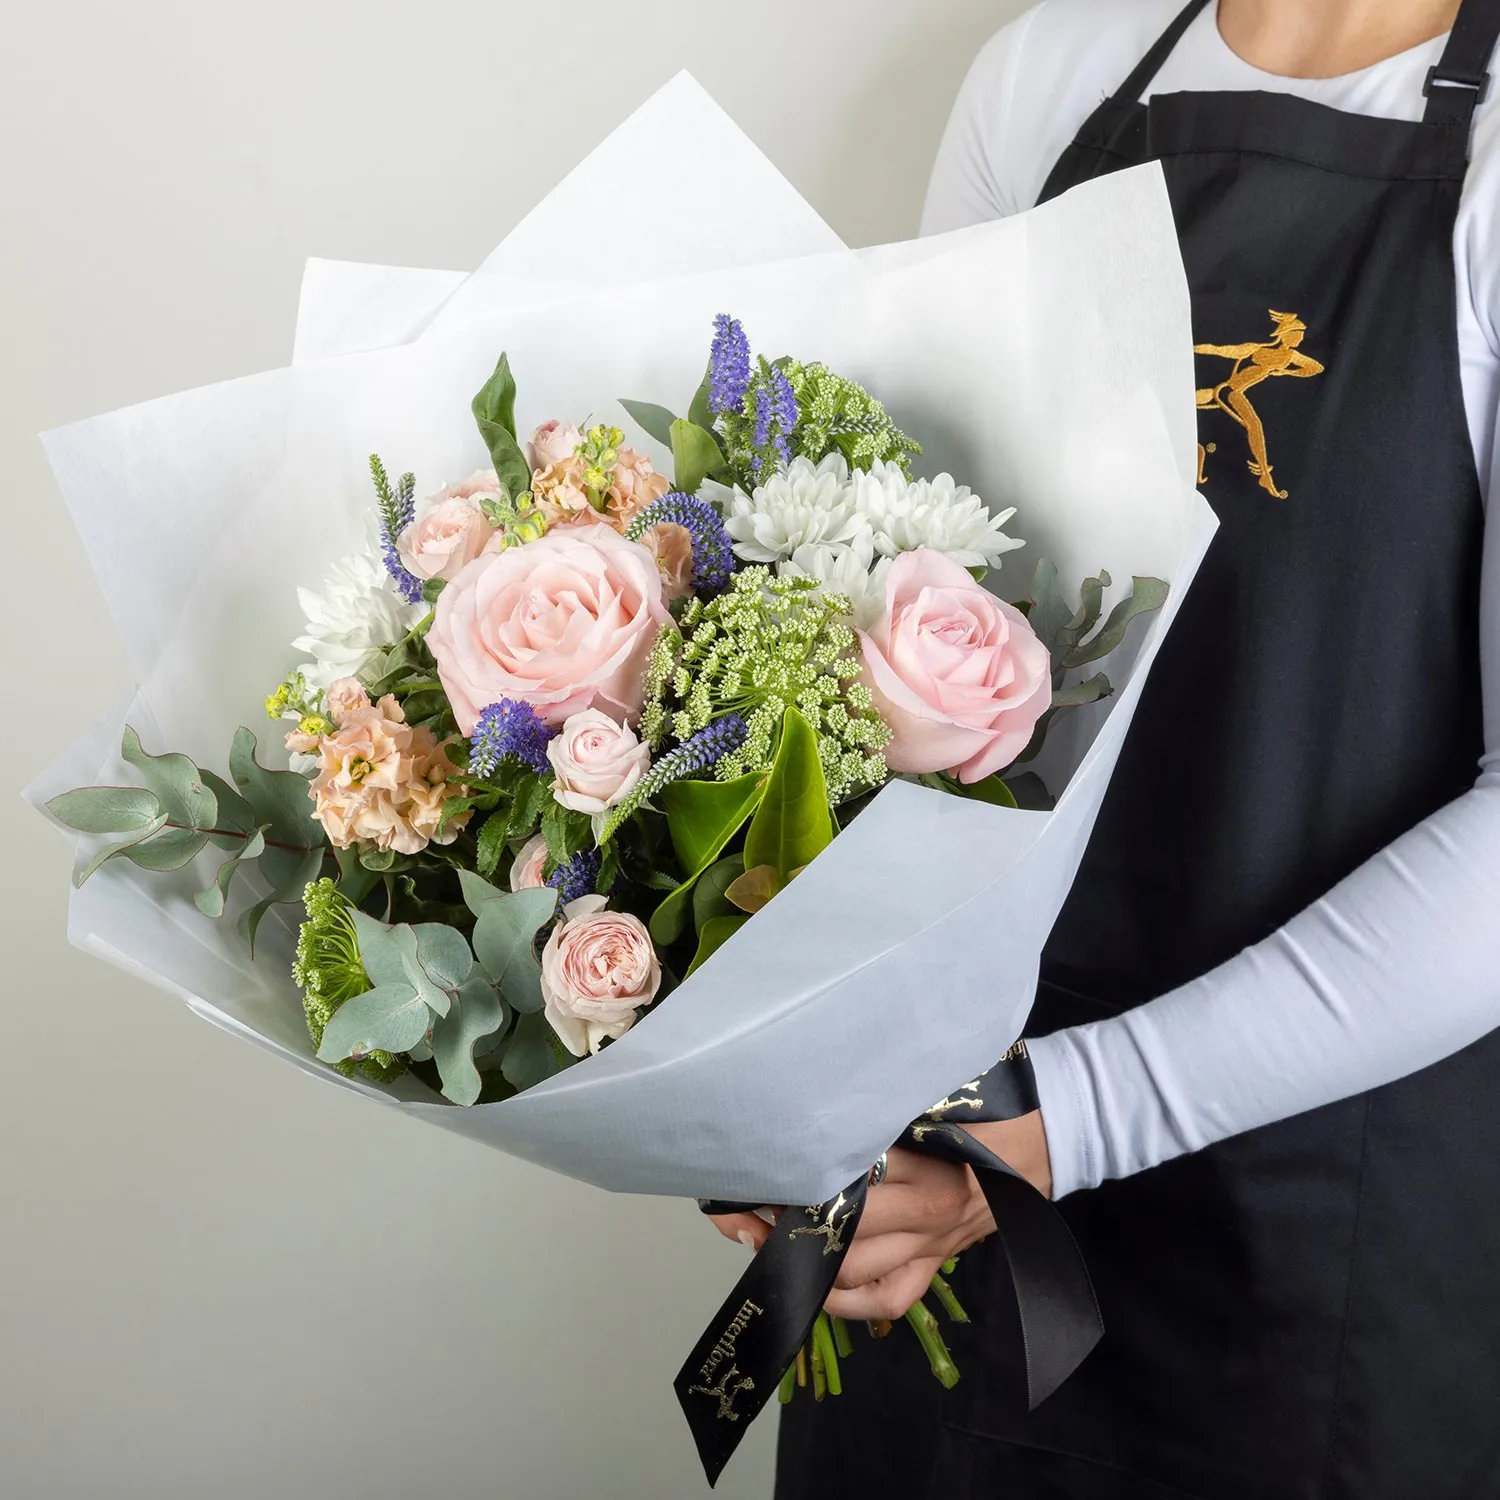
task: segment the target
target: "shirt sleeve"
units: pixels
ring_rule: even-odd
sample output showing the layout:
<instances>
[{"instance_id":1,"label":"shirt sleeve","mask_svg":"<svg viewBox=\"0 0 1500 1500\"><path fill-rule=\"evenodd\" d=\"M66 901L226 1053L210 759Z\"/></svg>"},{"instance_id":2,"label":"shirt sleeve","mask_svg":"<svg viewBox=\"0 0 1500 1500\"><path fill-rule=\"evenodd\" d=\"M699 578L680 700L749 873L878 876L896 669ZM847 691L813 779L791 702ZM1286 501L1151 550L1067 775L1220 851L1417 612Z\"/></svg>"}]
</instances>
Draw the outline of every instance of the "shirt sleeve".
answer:
<instances>
[{"instance_id":1,"label":"shirt sleeve","mask_svg":"<svg viewBox=\"0 0 1500 1500\"><path fill-rule=\"evenodd\" d=\"M1243 1132L1379 1087L1450 1056L1500 1026L1500 526L1486 526L1481 585L1481 664L1486 746L1475 787L1399 838L1277 932L1200 978L1130 1012L1030 1042L1058 1196L1136 1172ZM1500 460L1495 460L1488 493L1500 496Z\"/></svg>"}]
</instances>

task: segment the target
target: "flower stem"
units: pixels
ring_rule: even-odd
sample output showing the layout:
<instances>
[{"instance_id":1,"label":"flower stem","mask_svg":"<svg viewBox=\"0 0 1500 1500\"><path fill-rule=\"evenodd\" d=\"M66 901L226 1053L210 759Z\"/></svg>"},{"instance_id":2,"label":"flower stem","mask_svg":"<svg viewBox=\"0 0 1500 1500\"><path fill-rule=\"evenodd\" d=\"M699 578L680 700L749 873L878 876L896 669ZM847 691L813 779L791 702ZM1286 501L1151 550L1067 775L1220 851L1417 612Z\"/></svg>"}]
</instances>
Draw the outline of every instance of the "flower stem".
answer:
<instances>
[{"instance_id":1,"label":"flower stem","mask_svg":"<svg viewBox=\"0 0 1500 1500\"><path fill-rule=\"evenodd\" d=\"M815 1400L821 1402L827 1393L827 1383L822 1346L816 1335L816 1323L814 1335L810 1341L811 1365Z\"/></svg>"},{"instance_id":2,"label":"flower stem","mask_svg":"<svg viewBox=\"0 0 1500 1500\"><path fill-rule=\"evenodd\" d=\"M795 1364L796 1386L804 1388L808 1385L808 1373L806 1352L805 1348L799 1348Z\"/></svg>"},{"instance_id":3,"label":"flower stem","mask_svg":"<svg viewBox=\"0 0 1500 1500\"><path fill-rule=\"evenodd\" d=\"M959 1372L942 1337L935 1318L924 1302L919 1300L906 1314L906 1320L915 1333L928 1358L933 1374L945 1388L950 1389L959 1381Z\"/></svg>"},{"instance_id":4,"label":"flower stem","mask_svg":"<svg viewBox=\"0 0 1500 1500\"><path fill-rule=\"evenodd\" d=\"M813 1337L815 1356L820 1352L829 1396L838 1396L842 1394L842 1385L838 1354L830 1321L826 1313L820 1313L814 1324Z\"/></svg>"},{"instance_id":5,"label":"flower stem","mask_svg":"<svg viewBox=\"0 0 1500 1500\"><path fill-rule=\"evenodd\" d=\"M788 1367L781 1380L778 1393L778 1399L781 1405L787 1405L793 1398L797 1384L797 1365L794 1361Z\"/></svg>"},{"instance_id":6,"label":"flower stem","mask_svg":"<svg viewBox=\"0 0 1500 1500\"><path fill-rule=\"evenodd\" d=\"M952 1320L958 1323L967 1323L971 1320L953 1290L942 1274L934 1274L931 1285L932 1291Z\"/></svg>"},{"instance_id":7,"label":"flower stem","mask_svg":"<svg viewBox=\"0 0 1500 1500\"><path fill-rule=\"evenodd\" d=\"M853 1348L847 1323L843 1318L833 1317L831 1321L835 1346L840 1357L847 1358L852 1355Z\"/></svg>"}]
</instances>

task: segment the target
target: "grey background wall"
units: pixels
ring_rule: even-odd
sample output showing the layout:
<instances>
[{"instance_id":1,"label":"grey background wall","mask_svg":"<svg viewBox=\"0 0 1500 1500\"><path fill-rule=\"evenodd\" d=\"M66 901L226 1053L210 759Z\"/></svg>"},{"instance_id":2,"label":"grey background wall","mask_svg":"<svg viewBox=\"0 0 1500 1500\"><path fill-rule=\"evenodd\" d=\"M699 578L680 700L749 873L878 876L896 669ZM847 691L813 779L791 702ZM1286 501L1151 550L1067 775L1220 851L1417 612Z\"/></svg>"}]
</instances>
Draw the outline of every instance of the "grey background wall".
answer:
<instances>
[{"instance_id":1,"label":"grey background wall","mask_svg":"<svg viewBox=\"0 0 1500 1500\"><path fill-rule=\"evenodd\" d=\"M742 1263L684 1203L609 1198L324 1088L206 1025L168 998L66 948L67 848L13 795L61 741L124 691L127 671L34 435L41 429L170 391L285 363L305 255L470 269L589 147L681 66L690 67L830 223L856 245L909 236L953 90L981 41L1023 7L1015 0L653 0L646 6L598 0L422 0L56 0L41 6L10 0L0 52L0 428L6 636L0 863L0 1492L17 1500L300 1500L304 1497L674 1497L706 1494L668 1385L678 1361ZM718 1490L730 1500L769 1495L774 1422L759 1423ZM653 163L630 191L653 194Z\"/></svg>"}]
</instances>

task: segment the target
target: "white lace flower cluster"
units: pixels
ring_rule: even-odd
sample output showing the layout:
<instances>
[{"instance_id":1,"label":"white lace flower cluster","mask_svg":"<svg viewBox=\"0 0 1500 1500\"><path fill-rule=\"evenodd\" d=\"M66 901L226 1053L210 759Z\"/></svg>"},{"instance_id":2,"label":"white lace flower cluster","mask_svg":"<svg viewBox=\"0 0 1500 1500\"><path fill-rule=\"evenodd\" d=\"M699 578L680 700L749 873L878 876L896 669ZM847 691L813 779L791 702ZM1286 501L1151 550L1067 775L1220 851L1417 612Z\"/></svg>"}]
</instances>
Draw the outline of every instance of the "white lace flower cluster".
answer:
<instances>
[{"instance_id":1,"label":"white lace flower cluster","mask_svg":"<svg viewBox=\"0 0 1500 1500\"><path fill-rule=\"evenodd\" d=\"M931 480L907 478L896 465L877 462L869 472L851 472L843 456L835 452L816 464L800 456L749 494L737 489L725 504L726 526L738 556L748 562L775 565L779 574L811 577L851 599L857 623L865 625L879 613L889 561L901 553L926 547L972 569L999 567L1001 556L1025 543L1004 533L1003 527L1015 514L1014 507L990 516L980 498L945 473Z\"/></svg>"}]
</instances>

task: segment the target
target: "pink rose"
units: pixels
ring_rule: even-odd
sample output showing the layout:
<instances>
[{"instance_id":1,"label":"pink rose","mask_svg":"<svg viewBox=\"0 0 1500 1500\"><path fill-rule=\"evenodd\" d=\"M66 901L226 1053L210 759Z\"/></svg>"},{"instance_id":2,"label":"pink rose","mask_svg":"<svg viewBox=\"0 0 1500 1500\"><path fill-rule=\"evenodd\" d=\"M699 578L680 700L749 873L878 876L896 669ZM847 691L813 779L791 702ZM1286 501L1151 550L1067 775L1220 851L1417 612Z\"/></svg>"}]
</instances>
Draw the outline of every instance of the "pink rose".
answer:
<instances>
[{"instance_id":1,"label":"pink rose","mask_svg":"<svg viewBox=\"0 0 1500 1500\"><path fill-rule=\"evenodd\" d=\"M461 485L448 488L426 501L422 513L401 532L396 544L401 563L415 577L425 580L440 578L447 581L482 552L495 533L479 504L482 494L498 499L499 492L494 475L480 472Z\"/></svg>"},{"instance_id":2,"label":"pink rose","mask_svg":"<svg viewBox=\"0 0 1500 1500\"><path fill-rule=\"evenodd\" d=\"M547 856L546 838L539 833L527 842L515 857L510 874L510 887L513 892L526 889L539 888L544 885L543 870Z\"/></svg>"},{"instance_id":3,"label":"pink rose","mask_svg":"<svg viewBox=\"0 0 1500 1500\"><path fill-rule=\"evenodd\" d=\"M691 594L694 559L692 537L684 526L671 522L662 522L650 527L641 538L644 545L652 552L662 576L665 595L669 602L687 597Z\"/></svg>"},{"instance_id":4,"label":"pink rose","mask_svg":"<svg viewBox=\"0 0 1500 1500\"><path fill-rule=\"evenodd\" d=\"M427 640L461 732L471 734L482 710L504 697L531 703L547 724L558 727L574 714L598 705L622 722L639 714L645 663L660 627L670 619L656 563L649 550L603 525L558 529L525 546L484 554L457 573L439 597Z\"/></svg>"},{"instance_id":5,"label":"pink rose","mask_svg":"<svg viewBox=\"0 0 1500 1500\"><path fill-rule=\"evenodd\" d=\"M1048 652L1020 612L983 589L960 564L931 549L918 549L895 557L886 576L884 617L868 632L860 631L867 683L893 736L885 757L893 771L921 773L953 771L968 785L1008 766L1025 747L1051 700L1051 664Z\"/></svg>"},{"instance_id":6,"label":"pink rose","mask_svg":"<svg viewBox=\"0 0 1500 1500\"><path fill-rule=\"evenodd\" d=\"M569 1051L576 1056L597 1052L603 1039L620 1037L636 1020L636 1010L653 1002L661 981L660 966L646 926L634 915L607 910L606 897L590 894L568 904L544 946L541 961L541 982L546 1018Z\"/></svg>"},{"instance_id":7,"label":"pink rose","mask_svg":"<svg viewBox=\"0 0 1500 1500\"><path fill-rule=\"evenodd\" d=\"M553 420L539 426L532 434L526 448L527 458L534 473L572 458L583 438L578 429L570 424Z\"/></svg>"},{"instance_id":8,"label":"pink rose","mask_svg":"<svg viewBox=\"0 0 1500 1500\"><path fill-rule=\"evenodd\" d=\"M650 763L650 750L627 725L622 725L596 708L571 716L562 727L560 734L548 743L547 756L555 774L554 798L564 807L587 814L601 813L623 800L631 792Z\"/></svg>"}]
</instances>

